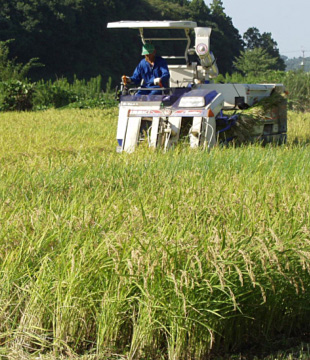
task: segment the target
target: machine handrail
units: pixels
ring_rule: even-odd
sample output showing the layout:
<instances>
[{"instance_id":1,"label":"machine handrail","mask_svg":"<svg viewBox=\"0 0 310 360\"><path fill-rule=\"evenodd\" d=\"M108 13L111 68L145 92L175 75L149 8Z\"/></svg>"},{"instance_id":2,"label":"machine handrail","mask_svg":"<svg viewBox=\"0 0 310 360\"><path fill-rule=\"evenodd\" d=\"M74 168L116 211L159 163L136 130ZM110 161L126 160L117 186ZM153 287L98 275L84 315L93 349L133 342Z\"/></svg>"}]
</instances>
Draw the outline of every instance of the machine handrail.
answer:
<instances>
[{"instance_id":1,"label":"machine handrail","mask_svg":"<svg viewBox=\"0 0 310 360\"><path fill-rule=\"evenodd\" d=\"M152 91L160 91L171 90L170 86L169 88L165 88L161 87L159 88L155 87L157 88L151 87L142 87L144 88L138 87L140 88L131 88L127 91L130 93L136 91L141 91L139 90L145 91L143 90Z\"/></svg>"}]
</instances>

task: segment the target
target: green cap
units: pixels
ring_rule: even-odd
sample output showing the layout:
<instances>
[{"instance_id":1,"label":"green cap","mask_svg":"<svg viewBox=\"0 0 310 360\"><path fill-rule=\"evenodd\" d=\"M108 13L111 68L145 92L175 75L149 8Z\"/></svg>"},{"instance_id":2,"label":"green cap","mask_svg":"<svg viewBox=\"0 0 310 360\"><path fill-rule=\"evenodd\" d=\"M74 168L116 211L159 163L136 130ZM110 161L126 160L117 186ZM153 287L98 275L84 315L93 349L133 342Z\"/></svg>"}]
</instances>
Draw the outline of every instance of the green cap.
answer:
<instances>
[{"instance_id":1,"label":"green cap","mask_svg":"<svg viewBox=\"0 0 310 360\"><path fill-rule=\"evenodd\" d=\"M142 54L140 55L145 55L152 54L154 52L155 48L153 44L147 43L143 45L142 48Z\"/></svg>"}]
</instances>

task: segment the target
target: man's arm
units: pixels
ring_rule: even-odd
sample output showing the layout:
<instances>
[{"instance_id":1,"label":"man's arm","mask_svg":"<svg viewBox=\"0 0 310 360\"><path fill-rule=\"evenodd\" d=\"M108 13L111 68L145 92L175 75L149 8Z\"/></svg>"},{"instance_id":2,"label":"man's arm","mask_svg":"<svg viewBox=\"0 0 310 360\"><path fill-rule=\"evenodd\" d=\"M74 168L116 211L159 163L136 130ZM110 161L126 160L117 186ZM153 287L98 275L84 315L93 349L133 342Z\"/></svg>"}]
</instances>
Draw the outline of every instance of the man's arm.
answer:
<instances>
[{"instance_id":1,"label":"man's arm","mask_svg":"<svg viewBox=\"0 0 310 360\"><path fill-rule=\"evenodd\" d=\"M134 72L132 76L130 77L131 81L132 81L137 85L139 85L140 84L142 79L141 70L141 63L139 63Z\"/></svg>"},{"instance_id":2,"label":"man's arm","mask_svg":"<svg viewBox=\"0 0 310 360\"><path fill-rule=\"evenodd\" d=\"M160 63L161 77L161 81L165 88L169 86L169 83L170 75L167 63L165 59L161 58Z\"/></svg>"}]
</instances>

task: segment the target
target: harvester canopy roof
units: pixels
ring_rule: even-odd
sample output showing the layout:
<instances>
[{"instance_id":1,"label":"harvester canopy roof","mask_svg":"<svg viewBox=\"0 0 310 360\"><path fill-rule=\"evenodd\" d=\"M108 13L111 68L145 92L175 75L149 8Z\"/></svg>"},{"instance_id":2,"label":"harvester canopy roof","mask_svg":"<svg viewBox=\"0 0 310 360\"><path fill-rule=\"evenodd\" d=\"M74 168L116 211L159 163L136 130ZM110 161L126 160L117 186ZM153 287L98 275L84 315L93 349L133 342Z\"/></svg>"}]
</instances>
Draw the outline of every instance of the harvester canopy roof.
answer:
<instances>
[{"instance_id":1,"label":"harvester canopy roof","mask_svg":"<svg viewBox=\"0 0 310 360\"><path fill-rule=\"evenodd\" d=\"M143 28L158 29L193 29L197 27L197 23L192 21L174 21L166 20L164 21L126 21L112 22L107 24L108 29L109 28L126 28L139 29Z\"/></svg>"}]
</instances>

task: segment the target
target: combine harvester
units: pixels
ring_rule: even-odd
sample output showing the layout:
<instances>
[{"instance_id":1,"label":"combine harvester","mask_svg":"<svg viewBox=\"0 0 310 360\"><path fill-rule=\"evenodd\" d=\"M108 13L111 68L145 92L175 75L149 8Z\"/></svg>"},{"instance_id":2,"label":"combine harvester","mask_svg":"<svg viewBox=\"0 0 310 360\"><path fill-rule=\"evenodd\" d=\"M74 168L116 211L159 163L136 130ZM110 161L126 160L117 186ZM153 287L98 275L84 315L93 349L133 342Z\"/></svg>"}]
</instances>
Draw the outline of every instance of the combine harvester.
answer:
<instances>
[{"instance_id":1,"label":"combine harvester","mask_svg":"<svg viewBox=\"0 0 310 360\"><path fill-rule=\"evenodd\" d=\"M219 143L226 143L232 140L253 142L258 141L265 143L273 142L281 144L286 142L287 120L286 102L283 96L285 90L283 84L216 84L211 81L219 74L215 59L210 49L210 40L211 28L197 27L196 22L188 21L121 21L108 24L108 28L122 28L139 30L142 43L160 41L185 41L185 51L183 56L161 56L175 62L181 60L183 64L176 64L168 65L170 73L170 88L161 88L162 95L136 95L140 88L129 88L127 84L122 83L119 95L119 113L117 135L118 146L117 151L131 152L143 141L148 141L149 147L168 149L174 146L180 141L187 142L191 148L201 147L209 149ZM169 29L168 34L178 29L185 33L185 37L145 38L144 29ZM268 111L258 117L249 116L252 110L268 99L270 104ZM193 30L195 34L195 44L192 49L190 35ZM188 59L196 54L198 62L192 62ZM274 95L278 98L277 102L271 100Z\"/></svg>"}]
</instances>

